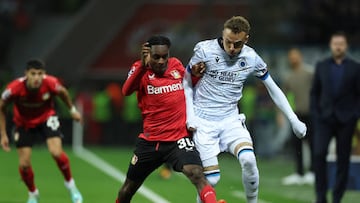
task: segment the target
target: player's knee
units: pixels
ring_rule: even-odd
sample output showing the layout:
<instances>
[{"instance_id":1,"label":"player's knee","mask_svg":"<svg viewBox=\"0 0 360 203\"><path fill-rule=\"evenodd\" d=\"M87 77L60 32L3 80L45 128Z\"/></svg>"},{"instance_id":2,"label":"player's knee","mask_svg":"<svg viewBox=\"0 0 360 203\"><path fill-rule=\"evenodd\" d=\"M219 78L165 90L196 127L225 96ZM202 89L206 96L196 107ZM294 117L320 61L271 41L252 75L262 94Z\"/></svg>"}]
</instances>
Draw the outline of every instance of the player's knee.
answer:
<instances>
[{"instance_id":1,"label":"player's knee","mask_svg":"<svg viewBox=\"0 0 360 203\"><path fill-rule=\"evenodd\" d=\"M183 169L183 173L190 179L192 183L196 184L203 180L204 181L205 177L204 179L203 168L201 166L197 165L185 165Z\"/></svg>"},{"instance_id":2,"label":"player's knee","mask_svg":"<svg viewBox=\"0 0 360 203\"><path fill-rule=\"evenodd\" d=\"M20 159L19 162L19 167L25 169L30 168L31 164L31 161L28 159Z\"/></svg>"},{"instance_id":3,"label":"player's knee","mask_svg":"<svg viewBox=\"0 0 360 203\"><path fill-rule=\"evenodd\" d=\"M240 151L238 155L238 158L243 170L250 170L254 168L257 168L256 164L256 160L255 155L253 151L254 150L249 149L245 149L241 151Z\"/></svg>"},{"instance_id":4,"label":"player's knee","mask_svg":"<svg viewBox=\"0 0 360 203\"><path fill-rule=\"evenodd\" d=\"M220 170L214 170L212 171L207 171L205 172L205 176L206 178L210 185L211 184L214 188L220 180L221 175L220 174Z\"/></svg>"}]
</instances>

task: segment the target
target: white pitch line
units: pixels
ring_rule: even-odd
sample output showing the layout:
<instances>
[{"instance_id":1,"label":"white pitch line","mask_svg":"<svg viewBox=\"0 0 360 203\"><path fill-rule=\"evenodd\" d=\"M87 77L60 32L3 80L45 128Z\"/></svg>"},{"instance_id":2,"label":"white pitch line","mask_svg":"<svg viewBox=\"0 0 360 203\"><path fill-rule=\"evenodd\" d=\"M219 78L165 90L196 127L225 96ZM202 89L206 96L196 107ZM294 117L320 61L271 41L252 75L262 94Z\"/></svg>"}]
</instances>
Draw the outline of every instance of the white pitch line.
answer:
<instances>
[{"instance_id":1,"label":"white pitch line","mask_svg":"<svg viewBox=\"0 0 360 203\"><path fill-rule=\"evenodd\" d=\"M238 191L233 191L231 192L234 197L236 197L240 198L244 200L246 200L246 196L244 192ZM264 200L258 199L258 203L272 203Z\"/></svg>"},{"instance_id":2,"label":"white pitch line","mask_svg":"<svg viewBox=\"0 0 360 203\"><path fill-rule=\"evenodd\" d=\"M81 147L74 150L74 151L76 155L84 160L96 168L113 178L123 183L125 181L126 177L123 173L102 159L97 156L93 153ZM144 186L141 186L138 191L140 193L145 197L151 200L155 203L170 203L169 201L163 198Z\"/></svg>"}]
</instances>

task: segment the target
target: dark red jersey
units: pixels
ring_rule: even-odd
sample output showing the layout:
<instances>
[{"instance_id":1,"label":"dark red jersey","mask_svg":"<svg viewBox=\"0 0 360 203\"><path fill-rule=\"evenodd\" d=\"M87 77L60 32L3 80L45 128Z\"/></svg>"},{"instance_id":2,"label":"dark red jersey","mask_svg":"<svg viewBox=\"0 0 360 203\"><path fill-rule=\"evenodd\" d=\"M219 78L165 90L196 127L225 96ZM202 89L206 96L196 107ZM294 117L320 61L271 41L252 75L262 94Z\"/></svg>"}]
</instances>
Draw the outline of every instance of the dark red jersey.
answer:
<instances>
[{"instance_id":1,"label":"dark red jersey","mask_svg":"<svg viewBox=\"0 0 360 203\"><path fill-rule=\"evenodd\" d=\"M53 97L58 93L59 88L61 85L57 78L49 75L45 75L43 79L42 83L40 87L37 91L30 91L26 86L26 78L22 77L15 80L8 84L1 97L5 102L13 102L14 104L13 110L14 116L14 121L17 126L28 128L33 128L42 123L46 121L50 116L55 114Z\"/></svg>"},{"instance_id":2,"label":"dark red jersey","mask_svg":"<svg viewBox=\"0 0 360 203\"><path fill-rule=\"evenodd\" d=\"M157 76L149 69L145 69L141 67L141 61L135 62L129 72L128 77L123 86L123 94L128 95L137 90L138 105L141 110L143 119L143 132L138 136L146 140L153 141L175 141L188 135L186 127L186 108L184 92L182 82L184 75L185 68L179 60L175 58L168 58L168 67L163 76Z\"/></svg>"}]
</instances>

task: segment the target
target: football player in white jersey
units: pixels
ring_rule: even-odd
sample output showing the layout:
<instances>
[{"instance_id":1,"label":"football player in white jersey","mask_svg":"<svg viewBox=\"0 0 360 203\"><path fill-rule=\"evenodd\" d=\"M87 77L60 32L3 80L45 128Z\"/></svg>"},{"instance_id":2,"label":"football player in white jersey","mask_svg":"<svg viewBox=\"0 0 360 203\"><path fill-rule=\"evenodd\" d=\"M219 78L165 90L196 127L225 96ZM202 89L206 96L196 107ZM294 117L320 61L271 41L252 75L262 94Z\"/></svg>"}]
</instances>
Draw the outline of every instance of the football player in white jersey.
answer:
<instances>
[{"instance_id":1,"label":"football player in white jersey","mask_svg":"<svg viewBox=\"0 0 360 203\"><path fill-rule=\"evenodd\" d=\"M248 21L243 16L235 16L225 21L222 33L222 37L215 39L202 41L196 44L193 55L188 65L184 81L184 85L187 102L187 122L188 128L195 129L194 134L194 139L200 154L204 168L204 172L209 182L214 186L220 181L220 169L217 156L220 152L228 152L234 155L238 159L242 169L242 180L248 203L256 203L258 198L259 175L251 137L245 125L245 115L238 113L238 102L242 96L242 91L245 81L249 76L253 75L259 78L265 86L275 104L279 107L289 120L292 126L293 131L298 138L304 138L307 129L305 124L299 120L291 108L284 94L274 81L267 70L267 66L259 55L250 47L246 45L249 37L250 26ZM193 87L194 77L200 76L195 74L201 68L202 76Z\"/></svg>"}]
</instances>

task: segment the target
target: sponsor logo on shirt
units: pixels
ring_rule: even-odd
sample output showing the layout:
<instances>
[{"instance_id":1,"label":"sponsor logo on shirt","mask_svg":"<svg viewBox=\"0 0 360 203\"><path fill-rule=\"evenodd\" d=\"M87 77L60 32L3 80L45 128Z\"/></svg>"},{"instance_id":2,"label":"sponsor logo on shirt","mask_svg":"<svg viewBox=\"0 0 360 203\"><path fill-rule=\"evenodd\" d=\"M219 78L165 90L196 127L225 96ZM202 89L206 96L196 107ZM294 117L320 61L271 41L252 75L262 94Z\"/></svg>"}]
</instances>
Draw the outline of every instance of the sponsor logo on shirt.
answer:
<instances>
[{"instance_id":1,"label":"sponsor logo on shirt","mask_svg":"<svg viewBox=\"0 0 360 203\"><path fill-rule=\"evenodd\" d=\"M232 72L230 71L220 71L213 70L209 71L210 78L211 77L215 79L217 79L221 81L234 82L239 75L239 72L237 71Z\"/></svg>"},{"instance_id":2,"label":"sponsor logo on shirt","mask_svg":"<svg viewBox=\"0 0 360 203\"><path fill-rule=\"evenodd\" d=\"M148 75L149 80L153 80L155 78L155 74L153 73Z\"/></svg>"},{"instance_id":3,"label":"sponsor logo on shirt","mask_svg":"<svg viewBox=\"0 0 360 203\"><path fill-rule=\"evenodd\" d=\"M177 83L169 85L156 87L152 85L147 85L147 92L149 95L152 94L159 94L168 93L176 91L183 90L183 86L181 82L180 82L178 83Z\"/></svg>"}]
</instances>

